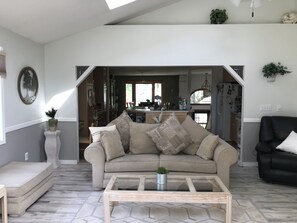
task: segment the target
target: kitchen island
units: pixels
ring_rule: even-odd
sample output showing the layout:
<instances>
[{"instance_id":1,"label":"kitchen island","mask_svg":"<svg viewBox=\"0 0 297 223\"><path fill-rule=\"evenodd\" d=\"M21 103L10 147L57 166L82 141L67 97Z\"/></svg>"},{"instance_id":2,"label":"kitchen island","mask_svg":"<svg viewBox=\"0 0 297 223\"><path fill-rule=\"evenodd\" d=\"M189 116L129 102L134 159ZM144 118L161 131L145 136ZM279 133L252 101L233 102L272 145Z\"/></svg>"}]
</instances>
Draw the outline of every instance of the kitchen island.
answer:
<instances>
[{"instance_id":1,"label":"kitchen island","mask_svg":"<svg viewBox=\"0 0 297 223\"><path fill-rule=\"evenodd\" d=\"M158 119L161 112L163 113L162 115L161 122L162 122L168 118L173 112L181 124L183 122L188 114L192 117L192 111L184 110L167 110L163 111L159 110L139 109L126 109L127 113L135 120L133 121L140 122L148 123L152 124L157 122L154 119L155 116Z\"/></svg>"}]
</instances>

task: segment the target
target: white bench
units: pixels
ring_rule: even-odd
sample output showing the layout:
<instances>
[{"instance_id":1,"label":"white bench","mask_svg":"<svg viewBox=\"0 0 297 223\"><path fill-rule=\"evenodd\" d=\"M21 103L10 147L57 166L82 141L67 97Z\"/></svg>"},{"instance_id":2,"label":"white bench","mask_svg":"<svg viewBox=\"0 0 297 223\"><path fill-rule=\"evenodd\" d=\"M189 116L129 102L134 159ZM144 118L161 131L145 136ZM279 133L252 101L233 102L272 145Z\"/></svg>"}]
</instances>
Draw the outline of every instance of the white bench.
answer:
<instances>
[{"instance_id":1,"label":"white bench","mask_svg":"<svg viewBox=\"0 0 297 223\"><path fill-rule=\"evenodd\" d=\"M6 165L0 168L0 184L5 185L7 192L7 198L8 214L13 215L20 215L24 214L25 210L30 206L41 196L53 185L53 167L51 163L31 162L11 162Z\"/></svg>"}]
</instances>

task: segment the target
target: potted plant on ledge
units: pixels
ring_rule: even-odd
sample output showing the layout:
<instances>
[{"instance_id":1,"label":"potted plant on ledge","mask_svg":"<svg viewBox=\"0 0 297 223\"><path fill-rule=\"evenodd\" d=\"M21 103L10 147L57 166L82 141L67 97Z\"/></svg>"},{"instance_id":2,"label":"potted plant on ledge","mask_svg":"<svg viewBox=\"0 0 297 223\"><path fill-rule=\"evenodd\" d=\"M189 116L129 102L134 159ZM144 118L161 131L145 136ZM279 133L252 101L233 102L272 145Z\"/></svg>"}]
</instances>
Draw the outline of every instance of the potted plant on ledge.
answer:
<instances>
[{"instance_id":1,"label":"potted plant on ledge","mask_svg":"<svg viewBox=\"0 0 297 223\"><path fill-rule=\"evenodd\" d=\"M56 131L57 129L58 121L59 120L55 119L56 112L57 114L57 109L51 108L51 110L49 110L46 112L44 113L49 117L51 118L48 121L49 130L52 131Z\"/></svg>"},{"instance_id":2,"label":"potted plant on ledge","mask_svg":"<svg viewBox=\"0 0 297 223\"><path fill-rule=\"evenodd\" d=\"M163 167L158 167L156 172L157 174L157 184L166 184L167 182L167 175L169 172L167 168Z\"/></svg>"},{"instance_id":3,"label":"potted plant on ledge","mask_svg":"<svg viewBox=\"0 0 297 223\"><path fill-rule=\"evenodd\" d=\"M224 22L228 20L228 16L226 10L227 9L220 10L222 9L213 9L210 14L210 20L211 24L221 24L226 23Z\"/></svg>"},{"instance_id":4,"label":"potted plant on ledge","mask_svg":"<svg viewBox=\"0 0 297 223\"><path fill-rule=\"evenodd\" d=\"M287 73L291 73L291 71L289 71L288 72L287 67L284 66L279 62L276 64L272 62L270 63L265 65L262 69L262 71L264 75L264 77L268 78L268 81L271 82L275 81L276 75L278 74L283 75Z\"/></svg>"}]
</instances>

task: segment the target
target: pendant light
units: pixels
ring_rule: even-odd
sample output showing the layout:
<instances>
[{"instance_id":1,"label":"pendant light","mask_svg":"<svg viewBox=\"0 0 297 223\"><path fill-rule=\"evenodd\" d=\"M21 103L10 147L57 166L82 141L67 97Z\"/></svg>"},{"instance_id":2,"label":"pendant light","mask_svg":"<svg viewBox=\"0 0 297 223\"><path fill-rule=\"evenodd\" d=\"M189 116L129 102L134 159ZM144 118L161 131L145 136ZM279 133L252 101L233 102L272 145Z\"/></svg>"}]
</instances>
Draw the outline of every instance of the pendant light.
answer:
<instances>
[{"instance_id":1,"label":"pendant light","mask_svg":"<svg viewBox=\"0 0 297 223\"><path fill-rule=\"evenodd\" d=\"M202 85L201 88L201 90L204 90L203 95L204 99L206 97L209 97L211 94L211 87L209 81L208 83L207 75L209 74L205 73L205 80Z\"/></svg>"}]
</instances>

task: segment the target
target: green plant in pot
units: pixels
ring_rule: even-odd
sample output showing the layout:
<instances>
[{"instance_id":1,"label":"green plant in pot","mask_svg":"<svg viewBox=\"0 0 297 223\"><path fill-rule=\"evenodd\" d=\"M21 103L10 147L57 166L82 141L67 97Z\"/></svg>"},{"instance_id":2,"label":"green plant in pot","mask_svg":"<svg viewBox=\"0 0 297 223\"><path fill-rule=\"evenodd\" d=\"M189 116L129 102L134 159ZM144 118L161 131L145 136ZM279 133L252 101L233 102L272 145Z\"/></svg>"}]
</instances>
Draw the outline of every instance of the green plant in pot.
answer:
<instances>
[{"instance_id":1,"label":"green plant in pot","mask_svg":"<svg viewBox=\"0 0 297 223\"><path fill-rule=\"evenodd\" d=\"M288 72L287 67L284 66L279 62L276 64L272 62L270 63L265 65L262 69L262 71L264 75L264 77L271 79L273 81L274 81L277 74L283 75L289 73L291 73L291 71L289 71Z\"/></svg>"},{"instance_id":2,"label":"green plant in pot","mask_svg":"<svg viewBox=\"0 0 297 223\"><path fill-rule=\"evenodd\" d=\"M157 175L157 184L166 184L167 182L167 175L169 172L167 168L160 166L162 167L158 167L156 171Z\"/></svg>"},{"instance_id":3,"label":"green plant in pot","mask_svg":"<svg viewBox=\"0 0 297 223\"><path fill-rule=\"evenodd\" d=\"M228 20L228 16L226 10L224 9L220 10L222 9L213 9L210 14L210 20L211 24L221 24L226 23L224 22Z\"/></svg>"},{"instance_id":4,"label":"green plant in pot","mask_svg":"<svg viewBox=\"0 0 297 223\"><path fill-rule=\"evenodd\" d=\"M52 131L56 131L57 129L58 121L59 120L55 119L56 112L57 114L57 109L51 108L51 110L49 110L46 112L45 113L50 119L48 121L49 130Z\"/></svg>"}]
</instances>

